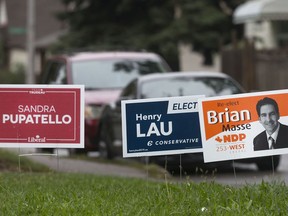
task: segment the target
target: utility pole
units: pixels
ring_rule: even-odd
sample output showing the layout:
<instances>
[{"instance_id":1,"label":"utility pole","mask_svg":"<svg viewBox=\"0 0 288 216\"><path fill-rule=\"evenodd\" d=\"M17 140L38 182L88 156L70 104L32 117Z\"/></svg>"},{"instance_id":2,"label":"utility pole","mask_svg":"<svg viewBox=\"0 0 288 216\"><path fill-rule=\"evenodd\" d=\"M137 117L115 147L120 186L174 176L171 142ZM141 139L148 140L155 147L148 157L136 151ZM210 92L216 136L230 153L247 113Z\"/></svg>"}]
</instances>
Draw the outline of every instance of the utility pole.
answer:
<instances>
[{"instance_id":1,"label":"utility pole","mask_svg":"<svg viewBox=\"0 0 288 216\"><path fill-rule=\"evenodd\" d=\"M177 45L178 53L179 66L179 70L182 71L184 70L184 62L185 56L184 58L185 48L189 45L182 43L184 42L178 41ZM180 3L181 0L174 0L174 18L175 20L179 20L180 19L182 15L182 11Z\"/></svg>"},{"instance_id":2,"label":"utility pole","mask_svg":"<svg viewBox=\"0 0 288 216\"><path fill-rule=\"evenodd\" d=\"M35 8L35 0L27 0L27 27L26 34L27 42L26 46L27 52L27 60L26 79L26 84L35 84L35 63L34 59L35 53Z\"/></svg>"},{"instance_id":3,"label":"utility pole","mask_svg":"<svg viewBox=\"0 0 288 216\"><path fill-rule=\"evenodd\" d=\"M3 69L3 68L7 69L9 60L8 59L9 54L8 53L7 39L8 35L7 32L8 26L7 28L8 22L7 12L6 1L4 0L0 1L0 47L0 55L2 59L0 61L0 68Z\"/></svg>"}]
</instances>

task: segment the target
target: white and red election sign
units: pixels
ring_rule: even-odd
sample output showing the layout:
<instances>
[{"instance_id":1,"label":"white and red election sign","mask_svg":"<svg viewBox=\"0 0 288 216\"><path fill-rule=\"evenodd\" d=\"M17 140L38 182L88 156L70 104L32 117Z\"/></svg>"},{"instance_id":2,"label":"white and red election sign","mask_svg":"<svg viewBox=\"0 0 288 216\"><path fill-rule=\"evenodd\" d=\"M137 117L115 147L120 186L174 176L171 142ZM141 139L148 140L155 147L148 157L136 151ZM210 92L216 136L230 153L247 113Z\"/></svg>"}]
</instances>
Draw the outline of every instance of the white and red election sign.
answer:
<instances>
[{"instance_id":1,"label":"white and red election sign","mask_svg":"<svg viewBox=\"0 0 288 216\"><path fill-rule=\"evenodd\" d=\"M286 126L288 123L288 90L280 90L278 91L270 91L255 93L251 93L227 96L223 96L199 99L199 116L201 131L203 149L204 161L209 162L256 157L284 154L288 153L288 130ZM268 134L275 130L278 128L272 135L276 142L275 148L271 149L269 148ZM279 119L274 104L271 105L271 99L275 101L279 109ZM259 117L256 108L258 101L261 108L261 116ZM271 132L266 134L266 129ZM280 127L273 127L278 124Z\"/></svg>"},{"instance_id":2,"label":"white and red election sign","mask_svg":"<svg viewBox=\"0 0 288 216\"><path fill-rule=\"evenodd\" d=\"M0 88L0 98L1 102L0 111L0 147L30 147L53 148L84 148L84 86L80 85L2 85Z\"/></svg>"}]
</instances>

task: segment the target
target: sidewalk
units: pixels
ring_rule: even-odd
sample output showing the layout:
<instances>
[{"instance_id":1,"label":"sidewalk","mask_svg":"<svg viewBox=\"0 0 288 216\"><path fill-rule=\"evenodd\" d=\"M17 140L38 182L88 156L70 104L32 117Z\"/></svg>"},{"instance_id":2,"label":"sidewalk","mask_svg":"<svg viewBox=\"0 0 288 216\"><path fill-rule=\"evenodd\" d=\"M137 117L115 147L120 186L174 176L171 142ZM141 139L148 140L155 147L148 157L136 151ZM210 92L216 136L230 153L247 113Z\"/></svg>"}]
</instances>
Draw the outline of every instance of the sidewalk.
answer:
<instances>
[{"instance_id":1,"label":"sidewalk","mask_svg":"<svg viewBox=\"0 0 288 216\"><path fill-rule=\"evenodd\" d=\"M18 153L21 157L26 157L34 161L45 165L49 167L53 170L61 172L76 173L87 173L100 175L115 176L129 177L146 178L147 174L143 171L139 170L135 168L122 166L123 165L109 164L99 163L95 161L88 161L76 159L71 159L67 157L67 152L66 154L60 151L58 152L58 156L55 154L41 154L37 153L35 149L10 149L13 151Z\"/></svg>"}]
</instances>

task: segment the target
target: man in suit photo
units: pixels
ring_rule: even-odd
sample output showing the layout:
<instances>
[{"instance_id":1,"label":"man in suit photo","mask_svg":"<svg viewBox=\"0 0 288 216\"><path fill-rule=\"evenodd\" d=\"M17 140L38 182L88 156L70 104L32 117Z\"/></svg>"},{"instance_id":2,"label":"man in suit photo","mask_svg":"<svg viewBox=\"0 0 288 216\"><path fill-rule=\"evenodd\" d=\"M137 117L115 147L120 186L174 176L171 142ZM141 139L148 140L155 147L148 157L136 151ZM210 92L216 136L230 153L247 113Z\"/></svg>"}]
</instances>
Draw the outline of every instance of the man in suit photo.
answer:
<instances>
[{"instance_id":1,"label":"man in suit photo","mask_svg":"<svg viewBox=\"0 0 288 216\"><path fill-rule=\"evenodd\" d=\"M279 122L280 117L279 108L277 103L273 98L265 97L257 102L256 108L259 119L259 121L265 129L265 130L256 136L253 141L254 151L261 150L275 149L282 148L288 148L288 126L284 125Z\"/></svg>"}]
</instances>

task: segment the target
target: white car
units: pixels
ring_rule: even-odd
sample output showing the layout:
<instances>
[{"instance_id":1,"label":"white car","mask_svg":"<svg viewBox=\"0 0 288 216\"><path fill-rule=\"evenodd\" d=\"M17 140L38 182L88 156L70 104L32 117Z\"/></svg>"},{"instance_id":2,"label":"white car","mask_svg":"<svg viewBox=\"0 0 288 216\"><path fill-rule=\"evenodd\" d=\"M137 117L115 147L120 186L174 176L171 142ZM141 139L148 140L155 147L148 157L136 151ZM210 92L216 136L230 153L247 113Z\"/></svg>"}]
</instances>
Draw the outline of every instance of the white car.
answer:
<instances>
[{"instance_id":1,"label":"white car","mask_svg":"<svg viewBox=\"0 0 288 216\"><path fill-rule=\"evenodd\" d=\"M111 159L122 154L121 102L122 99L132 99L155 98L164 97L198 95L204 95L207 97L245 93L245 91L236 81L226 74L218 72L172 72L174 73L158 74L152 74L139 77L130 82L121 92L120 96L116 102L109 105L105 106L100 122L101 126L100 133L100 153L101 155ZM165 157L161 156L150 157L150 160L164 166L168 165L171 169L174 166L179 169L179 155L170 155ZM203 164L204 162L202 153L195 153L191 154L183 154L181 159L182 161L182 166L190 166L198 164ZM272 170L271 157L260 157L256 158L238 160L241 162L257 163L259 170ZM273 163L275 171L279 164L280 156L273 156L274 163Z\"/></svg>"}]
</instances>

